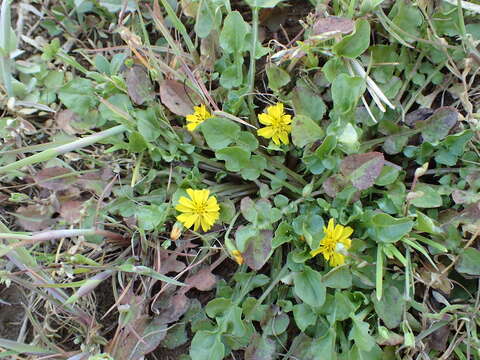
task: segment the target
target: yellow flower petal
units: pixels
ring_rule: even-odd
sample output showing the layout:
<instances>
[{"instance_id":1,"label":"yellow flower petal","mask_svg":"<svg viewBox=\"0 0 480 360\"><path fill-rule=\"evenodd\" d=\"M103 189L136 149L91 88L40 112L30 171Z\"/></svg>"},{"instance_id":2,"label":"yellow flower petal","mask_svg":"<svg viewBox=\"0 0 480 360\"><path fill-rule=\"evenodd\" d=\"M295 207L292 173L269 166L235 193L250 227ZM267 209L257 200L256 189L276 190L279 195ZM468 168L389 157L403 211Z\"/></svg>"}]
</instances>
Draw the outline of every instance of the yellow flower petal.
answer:
<instances>
[{"instance_id":1,"label":"yellow flower petal","mask_svg":"<svg viewBox=\"0 0 480 360\"><path fill-rule=\"evenodd\" d=\"M278 104L267 107L267 113L274 118L281 118L284 114L284 107L282 103L276 103Z\"/></svg>"},{"instance_id":2,"label":"yellow flower petal","mask_svg":"<svg viewBox=\"0 0 480 360\"><path fill-rule=\"evenodd\" d=\"M289 140L288 133L286 132L281 132L279 136L281 141L286 145L288 145L289 144Z\"/></svg>"},{"instance_id":3,"label":"yellow flower petal","mask_svg":"<svg viewBox=\"0 0 480 360\"><path fill-rule=\"evenodd\" d=\"M260 136L267 138L273 138L271 137L275 134L274 133L273 127L269 126L262 128L257 130L257 134Z\"/></svg>"},{"instance_id":4,"label":"yellow flower petal","mask_svg":"<svg viewBox=\"0 0 480 360\"><path fill-rule=\"evenodd\" d=\"M270 115L263 113L258 115L259 122L265 125L270 125L272 124L274 120Z\"/></svg>"}]
</instances>

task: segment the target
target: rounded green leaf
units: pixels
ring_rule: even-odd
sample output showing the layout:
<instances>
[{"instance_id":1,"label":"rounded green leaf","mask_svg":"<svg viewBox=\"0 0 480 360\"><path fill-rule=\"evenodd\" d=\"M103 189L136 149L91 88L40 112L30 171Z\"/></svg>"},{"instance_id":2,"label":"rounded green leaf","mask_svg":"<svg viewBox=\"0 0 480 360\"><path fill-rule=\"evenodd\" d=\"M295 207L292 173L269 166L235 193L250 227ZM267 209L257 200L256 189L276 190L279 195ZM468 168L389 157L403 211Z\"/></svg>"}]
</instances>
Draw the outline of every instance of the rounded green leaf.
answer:
<instances>
[{"instance_id":1,"label":"rounded green leaf","mask_svg":"<svg viewBox=\"0 0 480 360\"><path fill-rule=\"evenodd\" d=\"M325 301L326 291L325 285L323 284L321 274L318 272L306 266L303 271L294 274L293 278L294 282L294 289L295 295L299 297L302 301L309 305L313 307L321 307Z\"/></svg>"},{"instance_id":2,"label":"rounded green leaf","mask_svg":"<svg viewBox=\"0 0 480 360\"><path fill-rule=\"evenodd\" d=\"M378 242L385 243L393 243L399 240L404 236L410 232L413 226L413 221L407 218L403 218L397 219L387 214L383 213L380 213L373 216L370 221L368 232L372 239Z\"/></svg>"},{"instance_id":3,"label":"rounded green leaf","mask_svg":"<svg viewBox=\"0 0 480 360\"><path fill-rule=\"evenodd\" d=\"M190 355L193 360L222 360L225 355L225 348L220 338L220 334L214 332L202 330L197 332L193 338L190 349Z\"/></svg>"},{"instance_id":4,"label":"rounded green leaf","mask_svg":"<svg viewBox=\"0 0 480 360\"><path fill-rule=\"evenodd\" d=\"M356 21L355 32L350 35L345 36L342 40L333 47L333 51L336 55L351 58L355 58L359 56L369 47L370 43L370 25L368 21L364 19L360 19Z\"/></svg>"},{"instance_id":5,"label":"rounded green leaf","mask_svg":"<svg viewBox=\"0 0 480 360\"><path fill-rule=\"evenodd\" d=\"M203 122L200 127L201 130L209 147L213 150L217 150L225 148L229 145L234 142L239 138L240 134L240 126L237 124L229 120L221 118L210 118Z\"/></svg>"}]
</instances>

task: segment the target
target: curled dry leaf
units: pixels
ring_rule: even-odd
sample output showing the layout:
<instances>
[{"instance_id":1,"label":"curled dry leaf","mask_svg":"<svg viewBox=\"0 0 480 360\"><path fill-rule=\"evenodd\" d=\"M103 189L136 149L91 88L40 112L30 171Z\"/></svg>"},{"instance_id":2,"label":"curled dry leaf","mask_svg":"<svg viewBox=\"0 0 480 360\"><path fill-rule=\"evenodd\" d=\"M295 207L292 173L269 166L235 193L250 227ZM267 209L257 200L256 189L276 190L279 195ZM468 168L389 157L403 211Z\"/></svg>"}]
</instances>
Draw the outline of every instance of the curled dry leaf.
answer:
<instances>
[{"instance_id":1,"label":"curled dry leaf","mask_svg":"<svg viewBox=\"0 0 480 360\"><path fill-rule=\"evenodd\" d=\"M320 18L313 26L312 35L332 36L339 33L346 34L353 32L355 25L354 21L350 19L341 17L334 16L330 16L325 18Z\"/></svg>"},{"instance_id":2,"label":"curled dry leaf","mask_svg":"<svg viewBox=\"0 0 480 360\"><path fill-rule=\"evenodd\" d=\"M76 180L76 175L70 170L65 168L57 167L53 167L49 168L46 168L37 173L34 178L38 186L51 190L55 191L64 190L71 186Z\"/></svg>"},{"instance_id":3,"label":"curled dry leaf","mask_svg":"<svg viewBox=\"0 0 480 360\"><path fill-rule=\"evenodd\" d=\"M160 84L160 97L163 104L174 114L182 116L186 116L193 113L193 106L197 104L196 98L193 93L194 92L188 91L187 93L187 87L183 83L173 80L167 79Z\"/></svg>"}]
</instances>

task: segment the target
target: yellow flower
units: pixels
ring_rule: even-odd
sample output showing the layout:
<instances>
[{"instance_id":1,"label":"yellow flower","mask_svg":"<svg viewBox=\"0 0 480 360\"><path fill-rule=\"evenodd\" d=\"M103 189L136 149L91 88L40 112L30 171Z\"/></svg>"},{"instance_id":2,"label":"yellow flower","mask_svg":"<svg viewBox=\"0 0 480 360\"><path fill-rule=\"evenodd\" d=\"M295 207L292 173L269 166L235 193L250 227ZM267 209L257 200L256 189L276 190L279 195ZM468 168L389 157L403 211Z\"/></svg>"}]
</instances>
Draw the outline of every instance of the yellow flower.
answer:
<instances>
[{"instance_id":1,"label":"yellow flower","mask_svg":"<svg viewBox=\"0 0 480 360\"><path fill-rule=\"evenodd\" d=\"M311 251L310 254L313 257L321 253L332 267L344 264L345 262L345 253L351 246L351 239L349 238L353 231L352 227L345 227L341 225L335 225L333 219L329 219L328 227L323 227L325 235L321 241L319 248Z\"/></svg>"},{"instance_id":2,"label":"yellow flower","mask_svg":"<svg viewBox=\"0 0 480 360\"><path fill-rule=\"evenodd\" d=\"M177 220L181 222L186 228L190 228L194 225L194 231L197 231L201 226L203 231L208 231L219 217L219 211L220 209L215 196L210 196L210 190L199 190L187 189L186 191L190 198L184 196L180 197L179 202L175 209L183 214L177 215Z\"/></svg>"},{"instance_id":3,"label":"yellow flower","mask_svg":"<svg viewBox=\"0 0 480 360\"><path fill-rule=\"evenodd\" d=\"M171 230L170 237L170 239L175 241L176 240L181 236L182 232L182 225L180 225L177 221L173 226Z\"/></svg>"},{"instance_id":4,"label":"yellow flower","mask_svg":"<svg viewBox=\"0 0 480 360\"><path fill-rule=\"evenodd\" d=\"M258 115L258 118L261 124L266 125L266 126L262 128L257 130L257 134L265 138L269 139L271 138L276 145L280 145L282 143L288 145L289 143L289 134L291 131L291 121L292 123L291 115L286 115L284 112L284 105L281 103L276 103L278 104L267 107L266 112Z\"/></svg>"},{"instance_id":5,"label":"yellow flower","mask_svg":"<svg viewBox=\"0 0 480 360\"><path fill-rule=\"evenodd\" d=\"M238 250L233 250L231 253L235 261L238 265L242 265L244 261L244 259L240 251Z\"/></svg>"},{"instance_id":6,"label":"yellow flower","mask_svg":"<svg viewBox=\"0 0 480 360\"><path fill-rule=\"evenodd\" d=\"M199 105L201 106L194 106L194 113L186 116L187 125L187 129L190 131L194 131L196 127L202 123L204 121L212 117L212 116L204 104Z\"/></svg>"}]
</instances>

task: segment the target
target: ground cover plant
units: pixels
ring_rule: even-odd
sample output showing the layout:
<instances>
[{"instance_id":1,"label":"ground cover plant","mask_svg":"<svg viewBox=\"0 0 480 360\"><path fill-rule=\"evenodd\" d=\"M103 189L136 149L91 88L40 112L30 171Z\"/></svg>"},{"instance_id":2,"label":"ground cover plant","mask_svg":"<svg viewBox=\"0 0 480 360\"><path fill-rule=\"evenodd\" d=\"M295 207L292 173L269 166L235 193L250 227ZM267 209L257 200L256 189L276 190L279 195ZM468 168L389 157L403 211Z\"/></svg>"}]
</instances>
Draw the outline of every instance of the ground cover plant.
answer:
<instances>
[{"instance_id":1,"label":"ground cover plant","mask_svg":"<svg viewBox=\"0 0 480 360\"><path fill-rule=\"evenodd\" d=\"M215 360L332 359L480 359L479 321L480 235L480 81L480 1L373 0L49 0L1 1L0 20L0 359L138 360L143 359Z\"/></svg>"}]
</instances>

